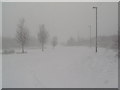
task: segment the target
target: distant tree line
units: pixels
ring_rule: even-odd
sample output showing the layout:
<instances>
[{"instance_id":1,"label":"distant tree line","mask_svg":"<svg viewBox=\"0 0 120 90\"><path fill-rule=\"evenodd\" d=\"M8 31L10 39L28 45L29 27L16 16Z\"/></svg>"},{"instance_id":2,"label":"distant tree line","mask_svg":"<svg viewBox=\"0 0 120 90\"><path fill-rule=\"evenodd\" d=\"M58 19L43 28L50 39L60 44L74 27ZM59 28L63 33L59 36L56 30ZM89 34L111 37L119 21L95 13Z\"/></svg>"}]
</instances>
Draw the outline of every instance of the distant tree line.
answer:
<instances>
[{"instance_id":1,"label":"distant tree line","mask_svg":"<svg viewBox=\"0 0 120 90\"><path fill-rule=\"evenodd\" d=\"M25 45L26 47L29 41L30 41L30 37L29 30L25 25L25 20L23 17L19 22L17 26L16 37L16 39L18 43L21 47L22 54L23 53L25 53L25 49L24 51ZM118 44L118 39L120 36L120 35L117 36L119 37L113 36L108 37L104 36L98 37L98 45L99 47L110 48L115 48L119 49L117 48ZM39 31L37 35L36 35L38 39L39 44L40 42L41 49L43 52L45 48L47 43L48 43L50 39L49 40L50 36L44 24L41 25L40 24L38 29ZM78 36L78 37L79 38L75 39L72 37L70 37L64 45L69 46L81 46L81 45L85 46L95 46L95 40L94 36L92 39L91 37L91 45L90 44L89 38L88 40L82 39ZM55 48L58 44L58 40L57 36L55 36L51 38L52 40L50 41L53 48ZM120 31L118 32L119 33L120 33Z\"/></svg>"}]
</instances>

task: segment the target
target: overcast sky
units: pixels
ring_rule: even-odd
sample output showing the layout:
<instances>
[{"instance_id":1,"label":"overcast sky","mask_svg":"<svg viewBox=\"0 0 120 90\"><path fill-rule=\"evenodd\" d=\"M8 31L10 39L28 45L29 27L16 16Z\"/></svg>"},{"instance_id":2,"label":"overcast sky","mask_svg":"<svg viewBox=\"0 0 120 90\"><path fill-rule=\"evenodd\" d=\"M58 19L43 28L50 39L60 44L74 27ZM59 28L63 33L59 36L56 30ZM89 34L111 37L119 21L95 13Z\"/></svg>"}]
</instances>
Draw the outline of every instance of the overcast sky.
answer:
<instances>
[{"instance_id":1,"label":"overcast sky","mask_svg":"<svg viewBox=\"0 0 120 90\"><path fill-rule=\"evenodd\" d=\"M28 28L30 32L31 36L33 36L37 37L37 34L39 30L39 25L41 24L45 24L45 26L51 37L56 36L58 37L60 41L68 40L67 39L72 36L76 38L79 33L79 35L80 38L89 38L90 32L90 28L87 26L91 25L92 27L92 31L91 29L92 35L93 38L95 35L95 24L96 26L95 19L96 21L95 17L96 13L95 14L95 9L91 8L94 6L98 6L98 35L113 35L118 33L118 9L117 2L105 3L106 2L101 3L97 3L83 2L78 2L72 3L74 2L54 3L55 2L46 3L42 2L28 3L23 2L19 3L7 2L8 3L3 3L2 7L3 15L2 20L3 30L2 35L4 36L11 37L15 37L17 26L18 23L21 18L25 18L26 21L25 24Z\"/></svg>"}]
</instances>

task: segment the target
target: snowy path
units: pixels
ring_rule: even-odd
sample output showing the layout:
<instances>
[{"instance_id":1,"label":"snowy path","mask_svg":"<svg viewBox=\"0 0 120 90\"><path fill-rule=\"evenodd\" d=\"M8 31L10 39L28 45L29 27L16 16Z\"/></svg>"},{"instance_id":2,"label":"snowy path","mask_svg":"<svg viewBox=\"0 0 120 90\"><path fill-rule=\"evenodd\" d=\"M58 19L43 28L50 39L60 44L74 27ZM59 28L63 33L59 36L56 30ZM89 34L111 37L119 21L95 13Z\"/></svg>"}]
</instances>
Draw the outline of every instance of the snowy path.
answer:
<instances>
[{"instance_id":1,"label":"snowy path","mask_svg":"<svg viewBox=\"0 0 120 90\"><path fill-rule=\"evenodd\" d=\"M94 52L94 48L91 49L83 47L63 47L65 48L60 47L62 48L50 49L44 51L46 52L41 52L41 50L28 50L28 54L19 54L3 55L3 87L13 88L11 87L20 88L45 88L61 88L96 88L103 87L101 88L110 87L114 88L118 87L118 62L117 57L115 52L111 50L99 49L99 51L97 54Z\"/></svg>"}]
</instances>

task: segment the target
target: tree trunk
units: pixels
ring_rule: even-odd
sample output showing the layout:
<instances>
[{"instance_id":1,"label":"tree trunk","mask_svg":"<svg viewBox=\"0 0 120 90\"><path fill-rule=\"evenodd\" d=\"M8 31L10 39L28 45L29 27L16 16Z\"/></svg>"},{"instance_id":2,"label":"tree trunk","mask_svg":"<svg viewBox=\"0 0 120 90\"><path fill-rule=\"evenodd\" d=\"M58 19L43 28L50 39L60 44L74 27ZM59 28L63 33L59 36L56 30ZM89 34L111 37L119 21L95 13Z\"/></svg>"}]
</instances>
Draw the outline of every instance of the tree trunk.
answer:
<instances>
[{"instance_id":1,"label":"tree trunk","mask_svg":"<svg viewBox=\"0 0 120 90\"><path fill-rule=\"evenodd\" d=\"M24 53L24 45L22 45L22 53Z\"/></svg>"},{"instance_id":2,"label":"tree trunk","mask_svg":"<svg viewBox=\"0 0 120 90\"><path fill-rule=\"evenodd\" d=\"M44 44L42 44L42 53L44 50Z\"/></svg>"}]
</instances>

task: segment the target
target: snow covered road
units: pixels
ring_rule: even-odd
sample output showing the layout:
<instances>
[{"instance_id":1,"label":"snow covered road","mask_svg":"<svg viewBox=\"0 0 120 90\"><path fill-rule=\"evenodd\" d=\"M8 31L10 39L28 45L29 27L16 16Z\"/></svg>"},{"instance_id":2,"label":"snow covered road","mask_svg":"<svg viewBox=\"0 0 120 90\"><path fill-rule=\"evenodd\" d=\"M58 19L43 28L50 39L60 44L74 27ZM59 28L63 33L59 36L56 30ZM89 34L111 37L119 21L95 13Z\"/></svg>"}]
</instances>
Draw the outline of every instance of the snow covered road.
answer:
<instances>
[{"instance_id":1,"label":"snow covered road","mask_svg":"<svg viewBox=\"0 0 120 90\"><path fill-rule=\"evenodd\" d=\"M54 49L47 49L43 52L39 49L27 50L28 53L24 54L15 54L3 55L2 60L3 80L2 82L3 88L117 88L118 86L118 61L117 52L116 52L112 50L99 48L97 53L96 54L94 48L82 47L58 47Z\"/></svg>"}]
</instances>

